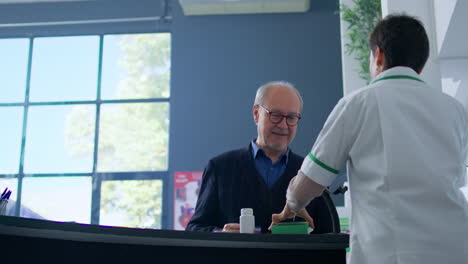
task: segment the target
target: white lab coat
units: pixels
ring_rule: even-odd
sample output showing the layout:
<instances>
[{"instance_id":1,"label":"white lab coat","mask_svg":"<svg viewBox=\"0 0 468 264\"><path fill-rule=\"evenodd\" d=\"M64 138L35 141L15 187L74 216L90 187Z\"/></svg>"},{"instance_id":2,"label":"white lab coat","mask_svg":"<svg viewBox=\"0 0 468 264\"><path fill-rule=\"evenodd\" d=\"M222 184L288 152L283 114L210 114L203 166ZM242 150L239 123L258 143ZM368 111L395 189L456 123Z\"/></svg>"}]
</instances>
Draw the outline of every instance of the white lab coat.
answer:
<instances>
[{"instance_id":1,"label":"white lab coat","mask_svg":"<svg viewBox=\"0 0 468 264\"><path fill-rule=\"evenodd\" d=\"M450 96L430 87L420 80L417 73L407 67L395 67L378 75L372 84L341 99L328 118L309 155L304 161L301 170L307 177L324 186L329 186L337 175L337 170L347 164L352 208L350 248L350 263L355 264L468 264L468 204L460 189L466 182L466 164L468 148L468 115L463 106Z\"/></svg>"}]
</instances>

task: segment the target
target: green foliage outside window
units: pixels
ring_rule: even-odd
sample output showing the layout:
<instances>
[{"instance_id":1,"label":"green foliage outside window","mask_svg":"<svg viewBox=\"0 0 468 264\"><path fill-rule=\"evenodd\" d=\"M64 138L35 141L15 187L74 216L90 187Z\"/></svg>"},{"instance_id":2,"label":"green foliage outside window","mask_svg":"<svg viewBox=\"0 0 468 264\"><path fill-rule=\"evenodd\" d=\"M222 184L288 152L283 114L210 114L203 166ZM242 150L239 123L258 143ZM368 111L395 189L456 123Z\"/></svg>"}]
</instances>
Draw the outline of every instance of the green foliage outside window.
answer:
<instances>
[{"instance_id":1,"label":"green foliage outside window","mask_svg":"<svg viewBox=\"0 0 468 264\"><path fill-rule=\"evenodd\" d=\"M360 78L368 82L370 81L369 68L369 49L368 42L370 34L377 23L381 18L381 0L353 0L354 7L352 8L343 4L340 5L340 9L342 20L348 23L347 33L344 35L348 38L349 42L345 44L346 54L355 56L353 57L358 61L360 66L358 71Z\"/></svg>"},{"instance_id":2,"label":"green foliage outside window","mask_svg":"<svg viewBox=\"0 0 468 264\"><path fill-rule=\"evenodd\" d=\"M162 194L162 180L127 180L125 181L104 181L101 188L101 201L100 206L101 220L103 215L114 215L123 217L123 221L112 221L111 225L122 225L127 227L150 228L160 229L161 225L162 203L163 203Z\"/></svg>"},{"instance_id":3,"label":"green foliage outside window","mask_svg":"<svg viewBox=\"0 0 468 264\"><path fill-rule=\"evenodd\" d=\"M142 103L123 103L101 104L97 172L118 172L161 171L167 170L168 150L169 102L146 102ZM119 66L126 73L119 80L114 94L116 100L125 99L169 98L170 94L169 84L170 72L170 34L137 34L118 36L120 53ZM119 222L126 227L161 228L162 200L162 180L135 180L129 179L118 181L104 181L101 187L101 222L103 213L123 219L111 223ZM65 145L69 153L76 157L83 155L88 155L94 151L94 131L95 113L93 107L76 106L68 115L65 127Z\"/></svg>"}]
</instances>

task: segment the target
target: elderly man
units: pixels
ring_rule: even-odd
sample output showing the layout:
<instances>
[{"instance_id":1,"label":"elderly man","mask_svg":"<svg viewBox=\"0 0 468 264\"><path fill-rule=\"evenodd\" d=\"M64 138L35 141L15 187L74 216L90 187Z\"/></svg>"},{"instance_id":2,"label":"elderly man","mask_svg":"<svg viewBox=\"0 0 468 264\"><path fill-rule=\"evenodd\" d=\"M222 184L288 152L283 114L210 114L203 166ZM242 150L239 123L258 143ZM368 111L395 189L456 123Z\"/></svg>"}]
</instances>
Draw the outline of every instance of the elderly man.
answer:
<instances>
[{"instance_id":1,"label":"elderly man","mask_svg":"<svg viewBox=\"0 0 468 264\"><path fill-rule=\"evenodd\" d=\"M303 103L300 93L288 82L271 82L260 87L257 91L253 109L253 117L257 126L258 136L245 148L229 151L210 160L203 174L202 183L194 215L188 224L186 230L197 231L210 231L239 232L239 217L241 208L253 208L256 226L261 228L262 233L268 232L272 213L280 212L285 202L286 189L289 181L297 173L304 158L290 151L288 146L295 137L298 123L301 118L301 112ZM314 233L324 233L332 231L332 227L330 214L322 198L318 198L308 205L307 209L315 224Z\"/></svg>"},{"instance_id":2,"label":"elderly man","mask_svg":"<svg viewBox=\"0 0 468 264\"><path fill-rule=\"evenodd\" d=\"M307 215L302 208L332 182L340 168L347 162L352 207L350 263L358 264L468 263L468 205L460 189L465 183L468 148L468 116L462 105L453 98L427 85L419 76L429 56L429 42L423 25L415 18L404 15L390 15L378 23L370 38L370 67L373 80L370 85L341 99L330 115L298 175L292 180L287 193L287 204L281 214L271 216L274 224L296 214Z\"/></svg>"}]
</instances>

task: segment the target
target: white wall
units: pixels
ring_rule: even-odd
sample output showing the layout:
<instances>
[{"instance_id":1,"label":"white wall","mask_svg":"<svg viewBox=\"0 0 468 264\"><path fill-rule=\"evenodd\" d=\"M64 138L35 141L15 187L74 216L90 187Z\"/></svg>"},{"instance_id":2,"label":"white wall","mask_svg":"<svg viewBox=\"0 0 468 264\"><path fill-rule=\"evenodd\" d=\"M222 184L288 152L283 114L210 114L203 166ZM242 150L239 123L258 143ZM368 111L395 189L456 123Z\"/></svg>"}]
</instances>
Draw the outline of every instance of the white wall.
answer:
<instances>
[{"instance_id":1,"label":"white wall","mask_svg":"<svg viewBox=\"0 0 468 264\"><path fill-rule=\"evenodd\" d=\"M441 84L441 75L438 57L436 29L433 8L432 1L428 0L382 0L382 16L384 17L389 14L395 12L399 13L403 12L409 15L419 18L424 25L430 42L430 55L421 75L421 78L427 82L428 84L437 89L442 89Z\"/></svg>"},{"instance_id":2,"label":"white wall","mask_svg":"<svg viewBox=\"0 0 468 264\"><path fill-rule=\"evenodd\" d=\"M442 83L443 91L448 94L454 97L463 104L468 112L468 59L462 58L448 58L440 60L441 71L442 77Z\"/></svg>"},{"instance_id":3,"label":"white wall","mask_svg":"<svg viewBox=\"0 0 468 264\"><path fill-rule=\"evenodd\" d=\"M443 91L460 101L468 111L468 36L467 32L468 20L468 0L433 0L434 6L434 11L437 33L438 52L442 82Z\"/></svg>"},{"instance_id":4,"label":"white wall","mask_svg":"<svg viewBox=\"0 0 468 264\"><path fill-rule=\"evenodd\" d=\"M438 52L440 52L443 42L449 27L450 21L456 6L457 0L449 0L437 1L433 1L436 32L437 40Z\"/></svg>"},{"instance_id":5,"label":"white wall","mask_svg":"<svg viewBox=\"0 0 468 264\"><path fill-rule=\"evenodd\" d=\"M430 40L431 48L429 63L424 70L422 76L428 83L435 87L440 86L443 92L453 97L463 104L468 113L468 36L467 32L468 20L468 0L414 0L410 1L404 0L382 0L382 6L383 16L393 12L402 12L419 17L424 24ZM468 199L468 184L463 190Z\"/></svg>"}]
</instances>

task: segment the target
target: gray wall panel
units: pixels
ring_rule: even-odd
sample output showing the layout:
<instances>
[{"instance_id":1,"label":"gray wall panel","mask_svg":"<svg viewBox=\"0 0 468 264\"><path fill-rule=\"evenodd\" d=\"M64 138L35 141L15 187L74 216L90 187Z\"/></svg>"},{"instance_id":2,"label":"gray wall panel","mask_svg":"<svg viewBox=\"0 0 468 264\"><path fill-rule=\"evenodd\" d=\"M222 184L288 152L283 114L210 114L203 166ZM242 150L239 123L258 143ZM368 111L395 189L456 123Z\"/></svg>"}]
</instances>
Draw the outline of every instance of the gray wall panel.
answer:
<instances>
[{"instance_id":1,"label":"gray wall panel","mask_svg":"<svg viewBox=\"0 0 468 264\"><path fill-rule=\"evenodd\" d=\"M256 90L259 85L272 80L286 80L294 83L303 95L305 102L303 116L296 138L291 147L298 153L305 156L309 151L329 112L342 95L339 15L335 12L337 4L332 1L314 1L317 6L306 13L289 14L236 15L214 16L183 16L178 6L173 7L174 20L172 26L173 33L171 123L171 168L178 171L191 170L202 170L210 158L227 150L246 146L256 135L256 129L252 116L252 106Z\"/></svg>"}]
</instances>

